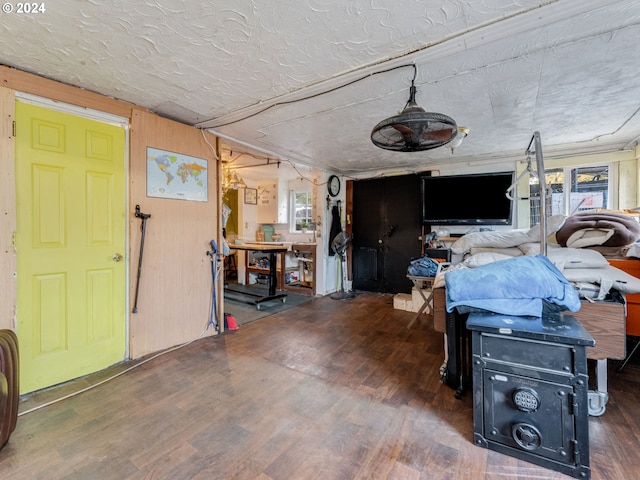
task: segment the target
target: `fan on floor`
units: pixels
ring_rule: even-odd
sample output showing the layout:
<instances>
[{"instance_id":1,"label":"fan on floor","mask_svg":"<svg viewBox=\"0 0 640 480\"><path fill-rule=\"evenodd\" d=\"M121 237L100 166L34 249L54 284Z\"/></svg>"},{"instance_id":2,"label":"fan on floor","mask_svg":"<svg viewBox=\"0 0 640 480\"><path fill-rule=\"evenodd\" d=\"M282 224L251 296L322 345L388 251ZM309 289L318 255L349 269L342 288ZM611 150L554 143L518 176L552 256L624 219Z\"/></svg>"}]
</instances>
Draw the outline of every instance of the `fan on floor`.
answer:
<instances>
[{"instance_id":1,"label":"fan on floor","mask_svg":"<svg viewBox=\"0 0 640 480\"><path fill-rule=\"evenodd\" d=\"M386 150L412 152L434 149L450 142L458 135L458 128L456 122L450 117L440 113L428 112L416 104L416 88L414 84L417 72L414 64L414 76L411 84L409 99L401 113L381 121L374 127L371 133L371 140L377 146Z\"/></svg>"},{"instance_id":2,"label":"fan on floor","mask_svg":"<svg viewBox=\"0 0 640 480\"><path fill-rule=\"evenodd\" d=\"M342 231L336 235L332 241L331 247L340 260L339 266L340 284L340 291L330 295L331 298L339 300L346 299L350 299L355 297L354 292L345 292L344 287L344 275L345 271L344 267L345 263L345 254L351 240L351 236L343 231Z\"/></svg>"}]
</instances>

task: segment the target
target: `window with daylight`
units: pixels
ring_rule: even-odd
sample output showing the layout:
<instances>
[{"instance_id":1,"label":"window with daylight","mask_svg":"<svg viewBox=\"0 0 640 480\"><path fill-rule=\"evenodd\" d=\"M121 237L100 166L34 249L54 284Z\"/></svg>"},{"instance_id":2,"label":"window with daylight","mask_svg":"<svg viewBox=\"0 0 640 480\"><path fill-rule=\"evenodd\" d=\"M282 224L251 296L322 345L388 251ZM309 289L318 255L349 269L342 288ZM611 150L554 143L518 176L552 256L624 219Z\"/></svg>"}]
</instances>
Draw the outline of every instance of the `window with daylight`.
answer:
<instances>
[{"instance_id":1,"label":"window with daylight","mask_svg":"<svg viewBox=\"0 0 640 480\"><path fill-rule=\"evenodd\" d=\"M312 216L312 191L293 191L292 193L291 204L293 208L291 208L291 233L301 233L311 228Z\"/></svg>"},{"instance_id":2,"label":"window with daylight","mask_svg":"<svg viewBox=\"0 0 640 480\"><path fill-rule=\"evenodd\" d=\"M546 181L550 191L546 201L547 216L559 214L569 216L582 211L603 208L601 209L614 208L610 203L610 194L611 185L608 165L593 165L595 166L554 168L545 170ZM540 216L539 208L540 194L540 186L537 179L531 179L530 186L530 221L531 226L539 224Z\"/></svg>"}]
</instances>

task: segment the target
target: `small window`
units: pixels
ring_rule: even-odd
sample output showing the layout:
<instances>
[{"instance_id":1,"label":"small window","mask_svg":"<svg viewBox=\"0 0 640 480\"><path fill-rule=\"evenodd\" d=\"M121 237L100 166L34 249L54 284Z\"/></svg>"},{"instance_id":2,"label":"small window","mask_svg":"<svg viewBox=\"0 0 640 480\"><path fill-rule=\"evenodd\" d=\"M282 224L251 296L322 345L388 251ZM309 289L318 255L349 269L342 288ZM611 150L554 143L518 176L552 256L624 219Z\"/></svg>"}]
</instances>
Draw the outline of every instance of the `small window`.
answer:
<instances>
[{"instance_id":1,"label":"small window","mask_svg":"<svg viewBox=\"0 0 640 480\"><path fill-rule=\"evenodd\" d=\"M291 233L302 232L309 228L312 220L312 191L293 191L291 205L294 207L290 210L292 215L291 222Z\"/></svg>"},{"instance_id":2,"label":"small window","mask_svg":"<svg viewBox=\"0 0 640 480\"><path fill-rule=\"evenodd\" d=\"M605 164L583 167L569 167L550 169L545 170L546 181L552 196L547 198L547 216L559 214L568 216L586 210L611 208L609 201L609 167ZM531 181L530 186L531 209L530 216L531 226L539 224L539 207L540 189L538 181Z\"/></svg>"}]
</instances>

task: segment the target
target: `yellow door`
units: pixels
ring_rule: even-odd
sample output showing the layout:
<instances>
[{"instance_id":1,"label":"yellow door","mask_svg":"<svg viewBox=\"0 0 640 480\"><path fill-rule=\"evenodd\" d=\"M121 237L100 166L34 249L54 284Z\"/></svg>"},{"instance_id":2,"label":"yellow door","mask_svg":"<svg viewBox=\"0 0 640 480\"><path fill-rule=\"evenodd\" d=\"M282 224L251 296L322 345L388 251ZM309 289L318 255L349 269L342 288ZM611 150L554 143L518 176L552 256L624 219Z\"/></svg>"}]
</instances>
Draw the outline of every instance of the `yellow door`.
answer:
<instances>
[{"instance_id":1,"label":"yellow door","mask_svg":"<svg viewBox=\"0 0 640 480\"><path fill-rule=\"evenodd\" d=\"M20 348L20 385L22 394L49 386L96 371L123 360L126 356L125 278L126 274L125 247L125 133L124 128L24 103L17 101L16 106L17 265L17 330Z\"/></svg>"}]
</instances>

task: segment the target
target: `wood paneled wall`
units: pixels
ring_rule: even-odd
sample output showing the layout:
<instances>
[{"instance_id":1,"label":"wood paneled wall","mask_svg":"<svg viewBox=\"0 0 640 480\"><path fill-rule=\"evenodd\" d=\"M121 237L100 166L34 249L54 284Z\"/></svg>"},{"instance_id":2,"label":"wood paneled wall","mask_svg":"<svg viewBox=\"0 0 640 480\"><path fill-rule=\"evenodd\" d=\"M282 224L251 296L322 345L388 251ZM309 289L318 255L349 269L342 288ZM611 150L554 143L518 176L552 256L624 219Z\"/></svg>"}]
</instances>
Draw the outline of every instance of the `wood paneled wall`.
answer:
<instances>
[{"instance_id":1,"label":"wood paneled wall","mask_svg":"<svg viewBox=\"0 0 640 480\"><path fill-rule=\"evenodd\" d=\"M198 129L174 122L143 111L135 111L131 120L130 149L130 242L129 254L130 276L130 298L133 305L138 265L141 234L141 219L134 217L135 205L140 205L142 213L152 214L147 221L137 312L130 315L131 354L133 358L193 339L202 332L208 322L211 292L211 260L206 253L210 248L210 241L218 236L216 163L212 149L204 140ZM162 149L208 160L208 203L146 197L146 147ZM215 139L210 136L208 140L213 147Z\"/></svg>"}]
</instances>

